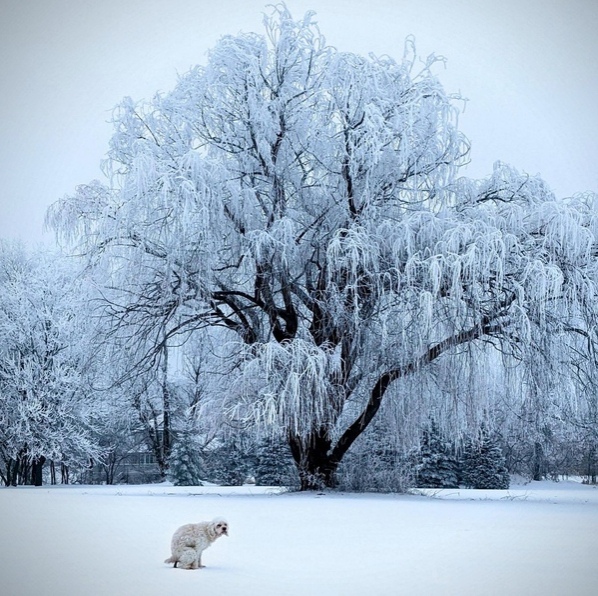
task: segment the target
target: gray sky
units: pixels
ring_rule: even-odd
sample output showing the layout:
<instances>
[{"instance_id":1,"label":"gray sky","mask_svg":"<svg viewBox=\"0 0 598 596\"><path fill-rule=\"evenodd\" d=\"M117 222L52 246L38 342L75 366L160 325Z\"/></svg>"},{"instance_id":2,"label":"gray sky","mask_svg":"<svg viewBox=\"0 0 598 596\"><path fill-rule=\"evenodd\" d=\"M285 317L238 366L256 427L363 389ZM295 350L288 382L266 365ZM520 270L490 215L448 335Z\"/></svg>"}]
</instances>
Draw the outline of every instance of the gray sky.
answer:
<instances>
[{"instance_id":1,"label":"gray sky","mask_svg":"<svg viewBox=\"0 0 598 596\"><path fill-rule=\"evenodd\" d=\"M173 88L177 75L206 60L206 52L223 35L246 31L262 31L261 21L267 0L1 0L0 41L0 238L20 238L33 243L52 237L41 233L45 208L79 184L101 176L99 166L112 131L108 122L111 110L125 95L139 100ZM470 100L460 120L461 130L472 140L472 162L463 173L476 178L490 174L494 160L503 160L530 174L541 174L560 197L587 190L598 191L598 4L597 0L332 0L290 0L286 3L297 19L312 8L329 44L364 55L370 52L401 58L404 38L413 33L422 57L433 52L449 59L446 70L438 72L447 92L460 92Z\"/></svg>"}]
</instances>

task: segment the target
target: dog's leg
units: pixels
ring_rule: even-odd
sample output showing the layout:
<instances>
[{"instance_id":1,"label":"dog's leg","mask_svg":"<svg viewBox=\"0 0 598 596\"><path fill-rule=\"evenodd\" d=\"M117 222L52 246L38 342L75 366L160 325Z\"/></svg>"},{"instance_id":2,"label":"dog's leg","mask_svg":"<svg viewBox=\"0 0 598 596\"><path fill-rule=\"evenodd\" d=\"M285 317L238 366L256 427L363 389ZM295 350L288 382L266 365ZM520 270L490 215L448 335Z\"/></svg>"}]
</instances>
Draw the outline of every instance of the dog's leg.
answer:
<instances>
[{"instance_id":1,"label":"dog's leg","mask_svg":"<svg viewBox=\"0 0 598 596\"><path fill-rule=\"evenodd\" d=\"M180 568L185 569L197 569L197 554L194 548L186 548L178 555L178 561L180 564Z\"/></svg>"},{"instance_id":2,"label":"dog's leg","mask_svg":"<svg viewBox=\"0 0 598 596\"><path fill-rule=\"evenodd\" d=\"M198 567L200 568L204 568L205 566L206 565L202 565L201 560L202 555L203 551L204 550L200 550L198 554L198 561L197 559Z\"/></svg>"}]
</instances>

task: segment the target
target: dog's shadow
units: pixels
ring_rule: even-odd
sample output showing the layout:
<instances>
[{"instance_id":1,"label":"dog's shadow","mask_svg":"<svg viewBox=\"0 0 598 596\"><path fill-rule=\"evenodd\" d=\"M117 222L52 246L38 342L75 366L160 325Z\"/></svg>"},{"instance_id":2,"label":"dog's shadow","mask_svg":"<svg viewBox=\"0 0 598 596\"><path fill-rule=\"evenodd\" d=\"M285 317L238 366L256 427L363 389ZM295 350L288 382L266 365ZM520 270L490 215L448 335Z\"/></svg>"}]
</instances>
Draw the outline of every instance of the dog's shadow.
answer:
<instances>
[{"instance_id":1,"label":"dog's shadow","mask_svg":"<svg viewBox=\"0 0 598 596\"><path fill-rule=\"evenodd\" d=\"M237 570L237 568L233 568L228 566L220 565L211 565L203 567L199 569L191 569L175 568L171 565L165 567L165 568L176 571L190 573L203 574L212 572L217 573L228 572Z\"/></svg>"}]
</instances>

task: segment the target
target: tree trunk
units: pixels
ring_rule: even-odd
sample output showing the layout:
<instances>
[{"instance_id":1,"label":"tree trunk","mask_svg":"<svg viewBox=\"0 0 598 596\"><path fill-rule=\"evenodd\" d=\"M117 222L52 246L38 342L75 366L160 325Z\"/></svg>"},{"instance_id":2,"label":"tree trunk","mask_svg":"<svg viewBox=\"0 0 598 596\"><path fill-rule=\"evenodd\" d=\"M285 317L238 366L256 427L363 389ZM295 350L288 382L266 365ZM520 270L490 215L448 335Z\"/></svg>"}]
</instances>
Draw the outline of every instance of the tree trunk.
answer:
<instances>
[{"instance_id":1,"label":"tree trunk","mask_svg":"<svg viewBox=\"0 0 598 596\"><path fill-rule=\"evenodd\" d=\"M6 478L6 486L17 486L17 461L13 459L9 459L7 463Z\"/></svg>"},{"instance_id":2,"label":"tree trunk","mask_svg":"<svg viewBox=\"0 0 598 596\"><path fill-rule=\"evenodd\" d=\"M31 466L31 484L35 486L42 486L43 482L43 466L46 460L47 459L43 456L33 459Z\"/></svg>"},{"instance_id":3,"label":"tree trunk","mask_svg":"<svg viewBox=\"0 0 598 596\"><path fill-rule=\"evenodd\" d=\"M304 491L311 490L321 490L325 488L333 488L336 484L336 473L339 463L331 458L330 452L331 442L325 429L311 434L306 440L292 433L289 437L289 445L298 470L300 482L300 490Z\"/></svg>"},{"instance_id":4,"label":"tree trunk","mask_svg":"<svg viewBox=\"0 0 598 596\"><path fill-rule=\"evenodd\" d=\"M168 384L168 348L166 343L163 350L162 371L162 412L163 416L162 433L160 444L158 461L159 471L162 479L166 479L169 467L169 460L171 452L171 430L170 419L171 401L170 390Z\"/></svg>"},{"instance_id":5,"label":"tree trunk","mask_svg":"<svg viewBox=\"0 0 598 596\"><path fill-rule=\"evenodd\" d=\"M14 464L13 471L12 485L14 486L27 484L29 479L30 465L27 455L28 451L28 447L25 445L18 453Z\"/></svg>"},{"instance_id":6,"label":"tree trunk","mask_svg":"<svg viewBox=\"0 0 598 596\"><path fill-rule=\"evenodd\" d=\"M541 444L537 440L534 444L533 464L532 475L534 481L539 481L543 479L545 475L544 452Z\"/></svg>"},{"instance_id":7,"label":"tree trunk","mask_svg":"<svg viewBox=\"0 0 598 596\"><path fill-rule=\"evenodd\" d=\"M597 480L596 459L596 445L591 445L588 452L588 469L587 467L588 484L592 484L595 485Z\"/></svg>"},{"instance_id":8,"label":"tree trunk","mask_svg":"<svg viewBox=\"0 0 598 596\"><path fill-rule=\"evenodd\" d=\"M107 456L106 460L102 465L105 477L105 481L106 485L113 485L114 483L115 459L114 452L112 452Z\"/></svg>"}]
</instances>

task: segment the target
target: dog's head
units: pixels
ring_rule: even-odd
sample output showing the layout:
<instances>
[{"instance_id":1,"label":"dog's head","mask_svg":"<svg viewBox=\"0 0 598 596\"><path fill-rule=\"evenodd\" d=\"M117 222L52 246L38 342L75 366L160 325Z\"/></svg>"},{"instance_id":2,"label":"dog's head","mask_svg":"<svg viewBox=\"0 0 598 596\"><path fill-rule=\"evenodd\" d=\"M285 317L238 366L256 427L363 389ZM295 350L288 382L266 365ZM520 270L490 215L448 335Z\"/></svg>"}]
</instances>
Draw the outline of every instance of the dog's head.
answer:
<instances>
[{"instance_id":1,"label":"dog's head","mask_svg":"<svg viewBox=\"0 0 598 596\"><path fill-rule=\"evenodd\" d=\"M215 539L223 535L228 535L228 523L225 519L221 518L215 518L210 524L212 532Z\"/></svg>"}]
</instances>

